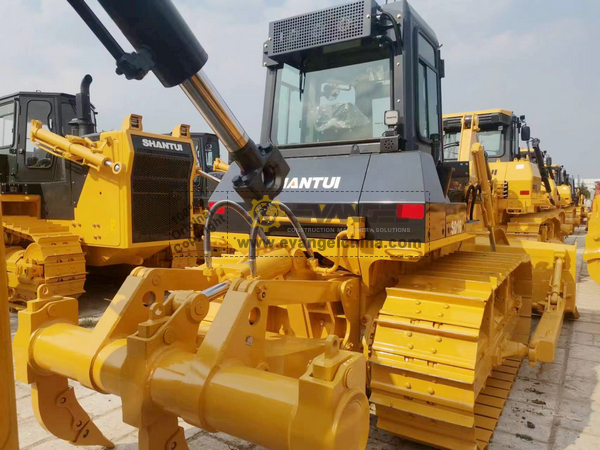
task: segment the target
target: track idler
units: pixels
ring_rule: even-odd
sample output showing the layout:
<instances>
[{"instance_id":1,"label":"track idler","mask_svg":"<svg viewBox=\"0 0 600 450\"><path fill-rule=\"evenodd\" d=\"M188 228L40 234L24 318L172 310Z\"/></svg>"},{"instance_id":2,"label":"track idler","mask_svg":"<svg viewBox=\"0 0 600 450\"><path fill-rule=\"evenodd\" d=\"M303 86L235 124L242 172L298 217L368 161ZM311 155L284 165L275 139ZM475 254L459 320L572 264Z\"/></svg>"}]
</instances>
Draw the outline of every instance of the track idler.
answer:
<instances>
[{"instance_id":1,"label":"track idler","mask_svg":"<svg viewBox=\"0 0 600 450\"><path fill-rule=\"evenodd\" d=\"M340 301L347 291L347 279L342 277L327 281L296 281L249 279L239 278L248 271L246 261L220 265L218 273L210 269L135 269L112 301L111 305L93 330L77 326L77 301L62 297L41 298L27 303L27 309L19 313L19 326L14 345L18 380L34 384L34 404L39 422L53 434L76 444L111 446L78 404L66 381L72 379L91 389L120 396L123 404L123 420L139 429L139 449L187 448L183 431L178 424L179 416L191 424L212 432L221 431L271 449L307 450L365 449L369 430L369 405L365 394L366 362L362 353L340 350L340 339L331 333L326 339L308 339L269 330L269 314L276 310L280 315L289 307ZM280 248L257 258L257 271L276 277L305 262Z\"/></svg>"}]
</instances>

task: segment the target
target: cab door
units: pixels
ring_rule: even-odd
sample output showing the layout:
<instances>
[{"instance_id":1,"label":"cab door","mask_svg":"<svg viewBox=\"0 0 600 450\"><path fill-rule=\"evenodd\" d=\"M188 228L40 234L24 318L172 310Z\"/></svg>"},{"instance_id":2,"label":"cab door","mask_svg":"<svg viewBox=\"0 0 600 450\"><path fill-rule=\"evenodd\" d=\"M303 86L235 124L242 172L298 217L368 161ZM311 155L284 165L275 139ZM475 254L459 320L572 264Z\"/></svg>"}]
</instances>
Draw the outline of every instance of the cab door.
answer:
<instances>
[{"instance_id":1,"label":"cab door","mask_svg":"<svg viewBox=\"0 0 600 450\"><path fill-rule=\"evenodd\" d=\"M11 172L10 168L14 166L14 157L13 150L15 145L16 139L15 125L17 122L16 118L18 109L18 101L14 96L0 100L0 182L5 183L11 182L9 176Z\"/></svg>"},{"instance_id":2,"label":"cab door","mask_svg":"<svg viewBox=\"0 0 600 450\"><path fill-rule=\"evenodd\" d=\"M56 174L57 165L54 156L36 147L30 138L31 120L40 120L44 129L54 132L60 132L57 121L56 104L54 97L40 95L42 96L21 96L19 100L22 120L19 120L19 142L16 149L17 171L14 181L33 183L52 181L56 179Z\"/></svg>"}]
</instances>

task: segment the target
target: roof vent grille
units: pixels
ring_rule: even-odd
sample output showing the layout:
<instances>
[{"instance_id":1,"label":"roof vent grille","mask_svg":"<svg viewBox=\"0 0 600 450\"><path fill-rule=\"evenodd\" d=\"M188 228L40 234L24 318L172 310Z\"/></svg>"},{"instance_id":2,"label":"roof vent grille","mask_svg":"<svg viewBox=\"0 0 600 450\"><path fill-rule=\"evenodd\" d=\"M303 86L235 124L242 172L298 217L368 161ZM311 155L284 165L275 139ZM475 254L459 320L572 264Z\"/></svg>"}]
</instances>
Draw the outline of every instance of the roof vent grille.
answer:
<instances>
[{"instance_id":1,"label":"roof vent grille","mask_svg":"<svg viewBox=\"0 0 600 450\"><path fill-rule=\"evenodd\" d=\"M367 16L371 14L371 0L362 0L347 4L285 19L271 23L272 45L269 50L269 56L292 52L313 47L365 37L370 35L370 20Z\"/></svg>"}]
</instances>

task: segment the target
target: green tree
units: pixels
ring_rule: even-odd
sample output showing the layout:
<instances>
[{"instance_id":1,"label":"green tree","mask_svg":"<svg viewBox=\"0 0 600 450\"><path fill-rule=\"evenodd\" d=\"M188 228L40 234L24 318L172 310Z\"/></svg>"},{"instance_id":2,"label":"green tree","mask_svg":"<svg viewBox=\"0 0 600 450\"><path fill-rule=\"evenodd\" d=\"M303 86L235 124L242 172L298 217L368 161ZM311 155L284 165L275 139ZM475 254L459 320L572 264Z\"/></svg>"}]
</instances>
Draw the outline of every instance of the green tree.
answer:
<instances>
[{"instance_id":1,"label":"green tree","mask_svg":"<svg viewBox=\"0 0 600 450\"><path fill-rule=\"evenodd\" d=\"M588 188L585 184L581 184L578 189L580 190L580 193L584 195L586 199L590 199L591 198L591 194Z\"/></svg>"}]
</instances>

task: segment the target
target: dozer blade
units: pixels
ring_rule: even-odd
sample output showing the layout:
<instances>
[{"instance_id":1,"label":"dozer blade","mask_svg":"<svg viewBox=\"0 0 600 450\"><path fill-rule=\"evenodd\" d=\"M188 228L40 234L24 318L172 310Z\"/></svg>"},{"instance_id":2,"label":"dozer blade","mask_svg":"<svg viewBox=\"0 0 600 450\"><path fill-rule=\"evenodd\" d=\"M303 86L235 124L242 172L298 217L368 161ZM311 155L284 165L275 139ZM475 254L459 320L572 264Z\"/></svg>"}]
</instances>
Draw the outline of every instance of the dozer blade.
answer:
<instances>
[{"instance_id":1,"label":"dozer blade","mask_svg":"<svg viewBox=\"0 0 600 450\"><path fill-rule=\"evenodd\" d=\"M510 239L525 239L545 242L552 241L563 241L564 235L561 225L563 213L557 210L550 210L537 213L520 215L512 217L507 225L506 233Z\"/></svg>"},{"instance_id":2,"label":"dozer blade","mask_svg":"<svg viewBox=\"0 0 600 450\"><path fill-rule=\"evenodd\" d=\"M52 375L45 377L39 377L32 387L32 400L34 412L39 423L49 432L59 438L67 441L76 446L100 445L104 447L114 448L114 444L104 436L78 402L75 396L73 388L68 386L68 380L60 376Z\"/></svg>"},{"instance_id":3,"label":"dozer blade","mask_svg":"<svg viewBox=\"0 0 600 450\"><path fill-rule=\"evenodd\" d=\"M460 252L437 260L424 270L402 278L396 286L387 289L387 298L375 323L375 333L369 361L371 372L370 377L371 400L376 406L379 427L409 439L447 449L471 449L486 448L513 383L523 356L527 354L531 315L531 268L527 256L471 252Z\"/></svg>"},{"instance_id":4,"label":"dozer blade","mask_svg":"<svg viewBox=\"0 0 600 450\"><path fill-rule=\"evenodd\" d=\"M497 252L505 254L525 254L529 256L533 269L533 307L540 315L544 312L543 307L550 289L557 255L563 256L564 262L562 268L562 274L561 278L563 286L565 305L564 312L568 317L579 318L576 305L576 253L577 249L576 245L522 240L514 240L509 246L503 245L497 245ZM484 252L489 251L489 242L482 237L477 236L476 250Z\"/></svg>"},{"instance_id":5,"label":"dozer blade","mask_svg":"<svg viewBox=\"0 0 600 450\"><path fill-rule=\"evenodd\" d=\"M594 260L589 260L587 266L588 272L590 276L596 283L600 283L600 259L592 259Z\"/></svg>"}]
</instances>

